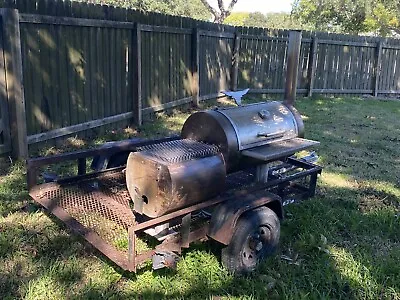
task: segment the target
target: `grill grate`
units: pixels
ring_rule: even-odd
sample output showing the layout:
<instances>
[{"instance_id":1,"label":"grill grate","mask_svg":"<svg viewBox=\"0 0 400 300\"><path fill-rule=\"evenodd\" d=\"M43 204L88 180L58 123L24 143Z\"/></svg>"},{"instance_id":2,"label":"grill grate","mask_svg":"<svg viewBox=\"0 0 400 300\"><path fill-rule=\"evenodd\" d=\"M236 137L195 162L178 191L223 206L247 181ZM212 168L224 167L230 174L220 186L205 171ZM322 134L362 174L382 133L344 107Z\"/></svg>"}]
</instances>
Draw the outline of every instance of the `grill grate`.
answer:
<instances>
[{"instance_id":1,"label":"grill grate","mask_svg":"<svg viewBox=\"0 0 400 300\"><path fill-rule=\"evenodd\" d=\"M177 140L141 147L137 149L143 153L143 154L168 163L177 163L186 161L198 158L206 157L215 155L219 153L218 147L213 145L209 145L204 143L186 139L181 140Z\"/></svg>"}]
</instances>

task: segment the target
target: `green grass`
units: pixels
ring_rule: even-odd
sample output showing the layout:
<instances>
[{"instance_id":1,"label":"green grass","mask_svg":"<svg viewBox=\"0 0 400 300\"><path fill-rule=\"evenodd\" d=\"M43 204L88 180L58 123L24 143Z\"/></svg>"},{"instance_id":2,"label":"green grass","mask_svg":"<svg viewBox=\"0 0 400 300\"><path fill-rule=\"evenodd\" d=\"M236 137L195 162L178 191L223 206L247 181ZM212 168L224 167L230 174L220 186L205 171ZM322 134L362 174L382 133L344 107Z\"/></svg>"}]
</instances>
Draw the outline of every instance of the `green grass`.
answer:
<instances>
[{"instance_id":1,"label":"green grass","mask_svg":"<svg viewBox=\"0 0 400 300\"><path fill-rule=\"evenodd\" d=\"M221 298L253 299L400 299L400 119L400 102L353 99L300 99L296 105L303 115L306 127L306 137L321 141L318 152L324 171L319 180L317 194L315 198L285 207L285 219L282 223L281 245L276 255L267 260L252 276L235 278L220 265L218 252L210 243L196 244L186 251L176 270L151 271L149 265L135 274L120 274L90 249L57 225L29 200L26 190L24 169L21 163L11 163L5 158L0 165L0 299L24 298L29 299L115 299L132 298L149 299L172 298L217 299ZM137 130L133 128L111 132L89 143L76 139L71 139L60 149L65 151L82 147L90 147L108 140L115 140L137 135L149 137L177 133L190 111L161 115ZM38 154L56 153L61 150L52 148L44 150Z\"/></svg>"}]
</instances>

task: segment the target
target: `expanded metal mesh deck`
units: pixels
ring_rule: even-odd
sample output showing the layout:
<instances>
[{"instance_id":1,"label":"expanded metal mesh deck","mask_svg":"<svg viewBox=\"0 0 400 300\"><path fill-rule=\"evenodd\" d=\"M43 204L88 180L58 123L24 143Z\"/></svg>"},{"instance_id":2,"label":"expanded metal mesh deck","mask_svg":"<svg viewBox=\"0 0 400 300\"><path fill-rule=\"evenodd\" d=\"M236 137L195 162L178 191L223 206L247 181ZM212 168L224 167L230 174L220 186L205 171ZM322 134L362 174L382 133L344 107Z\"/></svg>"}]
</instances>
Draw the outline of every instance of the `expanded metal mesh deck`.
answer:
<instances>
[{"instance_id":1,"label":"expanded metal mesh deck","mask_svg":"<svg viewBox=\"0 0 400 300\"><path fill-rule=\"evenodd\" d=\"M38 189L31 192L31 196L38 202L47 208L51 213L54 208L58 207L64 210L70 216L88 229L93 231L97 234L105 241L118 248L125 248L127 241L127 228L135 224L135 218L130 207L130 197L125 185L125 175L121 172L116 172L93 179L82 180L77 183L60 184L56 183L49 183L38 186Z\"/></svg>"},{"instance_id":2,"label":"expanded metal mesh deck","mask_svg":"<svg viewBox=\"0 0 400 300\"><path fill-rule=\"evenodd\" d=\"M135 217L132 211L131 203L131 199L125 183L125 174L120 171L116 172L109 172L94 179L90 178L63 184L64 183L47 183L38 186L30 192L32 198L53 213L53 209L58 207L64 210L67 214L89 230L91 230L101 237L103 240L117 248L125 251L127 246L127 231L129 227L136 224ZM254 181L254 176L251 172L238 172L227 177L227 186L228 190L235 190L249 184Z\"/></svg>"}]
</instances>

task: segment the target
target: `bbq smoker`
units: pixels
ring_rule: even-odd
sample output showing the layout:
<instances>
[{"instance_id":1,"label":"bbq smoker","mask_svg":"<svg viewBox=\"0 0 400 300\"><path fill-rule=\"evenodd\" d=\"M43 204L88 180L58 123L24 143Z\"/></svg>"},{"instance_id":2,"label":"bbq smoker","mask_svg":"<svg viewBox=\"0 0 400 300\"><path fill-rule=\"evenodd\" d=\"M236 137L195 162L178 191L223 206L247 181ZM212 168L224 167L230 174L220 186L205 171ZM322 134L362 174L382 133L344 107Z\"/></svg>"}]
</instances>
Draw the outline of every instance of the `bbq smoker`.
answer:
<instances>
[{"instance_id":1,"label":"bbq smoker","mask_svg":"<svg viewBox=\"0 0 400 300\"><path fill-rule=\"evenodd\" d=\"M311 161L312 156L296 158L294 154L317 145L318 142L304 139L304 126L300 115L294 107L283 102L272 101L227 108L221 108L193 113L184 123L180 136L154 140L135 139L105 144L100 148L69 153L43 158L36 158L28 161L28 182L31 197L68 226L70 230L80 235L123 270L133 271L146 260L152 259L154 269L175 265L183 248L188 248L191 242L212 239L222 244L222 262L229 270L239 273L252 271L263 258L274 251L279 241L280 231L280 221L283 217L283 203L314 196L317 178L322 169ZM69 160L78 161L78 175L66 178L52 178L50 182L37 184L40 170L43 166L63 162ZM139 251L137 245L138 237L155 240L157 245L149 250ZM87 161L91 158L94 172L86 174Z\"/></svg>"}]
</instances>

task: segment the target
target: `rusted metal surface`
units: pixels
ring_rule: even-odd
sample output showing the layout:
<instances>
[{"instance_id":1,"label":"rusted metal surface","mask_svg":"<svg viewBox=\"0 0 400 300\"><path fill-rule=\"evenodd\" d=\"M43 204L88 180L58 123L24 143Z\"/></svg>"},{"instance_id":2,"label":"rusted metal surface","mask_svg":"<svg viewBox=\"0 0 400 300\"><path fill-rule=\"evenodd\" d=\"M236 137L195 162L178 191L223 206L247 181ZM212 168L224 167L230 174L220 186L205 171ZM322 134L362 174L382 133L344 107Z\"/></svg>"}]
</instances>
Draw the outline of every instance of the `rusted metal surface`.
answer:
<instances>
[{"instance_id":1,"label":"rusted metal surface","mask_svg":"<svg viewBox=\"0 0 400 300\"><path fill-rule=\"evenodd\" d=\"M69 185L63 186L58 183L49 183L40 185L31 190L30 194L33 199L44 207L47 211L55 216L60 220L74 233L80 235L92 245L110 259L116 264L123 269L129 269L129 266L126 252L118 249L115 244L126 237L126 230L135 224L135 219L132 213L125 208L126 201L121 199L123 194L115 191L111 194L104 193L107 184L102 186L100 182L100 189L91 191L83 188L82 184L88 184L95 183L99 184L101 179L94 181L91 179L87 182L82 182L78 185ZM109 174L113 177L117 174ZM107 175L103 180L107 181Z\"/></svg>"},{"instance_id":2,"label":"rusted metal surface","mask_svg":"<svg viewBox=\"0 0 400 300\"><path fill-rule=\"evenodd\" d=\"M94 179L82 180L77 184L46 183L38 186L31 190L30 194L33 199L47 208L58 207L64 210L73 218L87 228L93 230L106 241L112 244L123 238L127 229L135 224L135 217L132 212L129 205L130 198L128 193L124 184L124 175L120 172L116 173L106 174L101 177Z\"/></svg>"},{"instance_id":3,"label":"rusted metal surface","mask_svg":"<svg viewBox=\"0 0 400 300\"><path fill-rule=\"evenodd\" d=\"M193 141L174 141L157 145L153 148L147 150L131 153L128 159L126 171L126 180L128 189L131 196L134 201L134 208L136 212L140 213L153 218L158 217L167 213L211 198L217 195L223 190L226 176L224 162L222 156L216 147Z\"/></svg>"},{"instance_id":4,"label":"rusted metal surface","mask_svg":"<svg viewBox=\"0 0 400 300\"><path fill-rule=\"evenodd\" d=\"M270 193L264 189L260 191L250 193L252 194L245 193L239 196L235 200L223 203L217 206L213 213L210 223L210 228L208 236L217 241L225 245L228 245L236 228L237 219L245 212L272 202L276 202L281 206L281 198L275 194Z\"/></svg>"}]
</instances>

